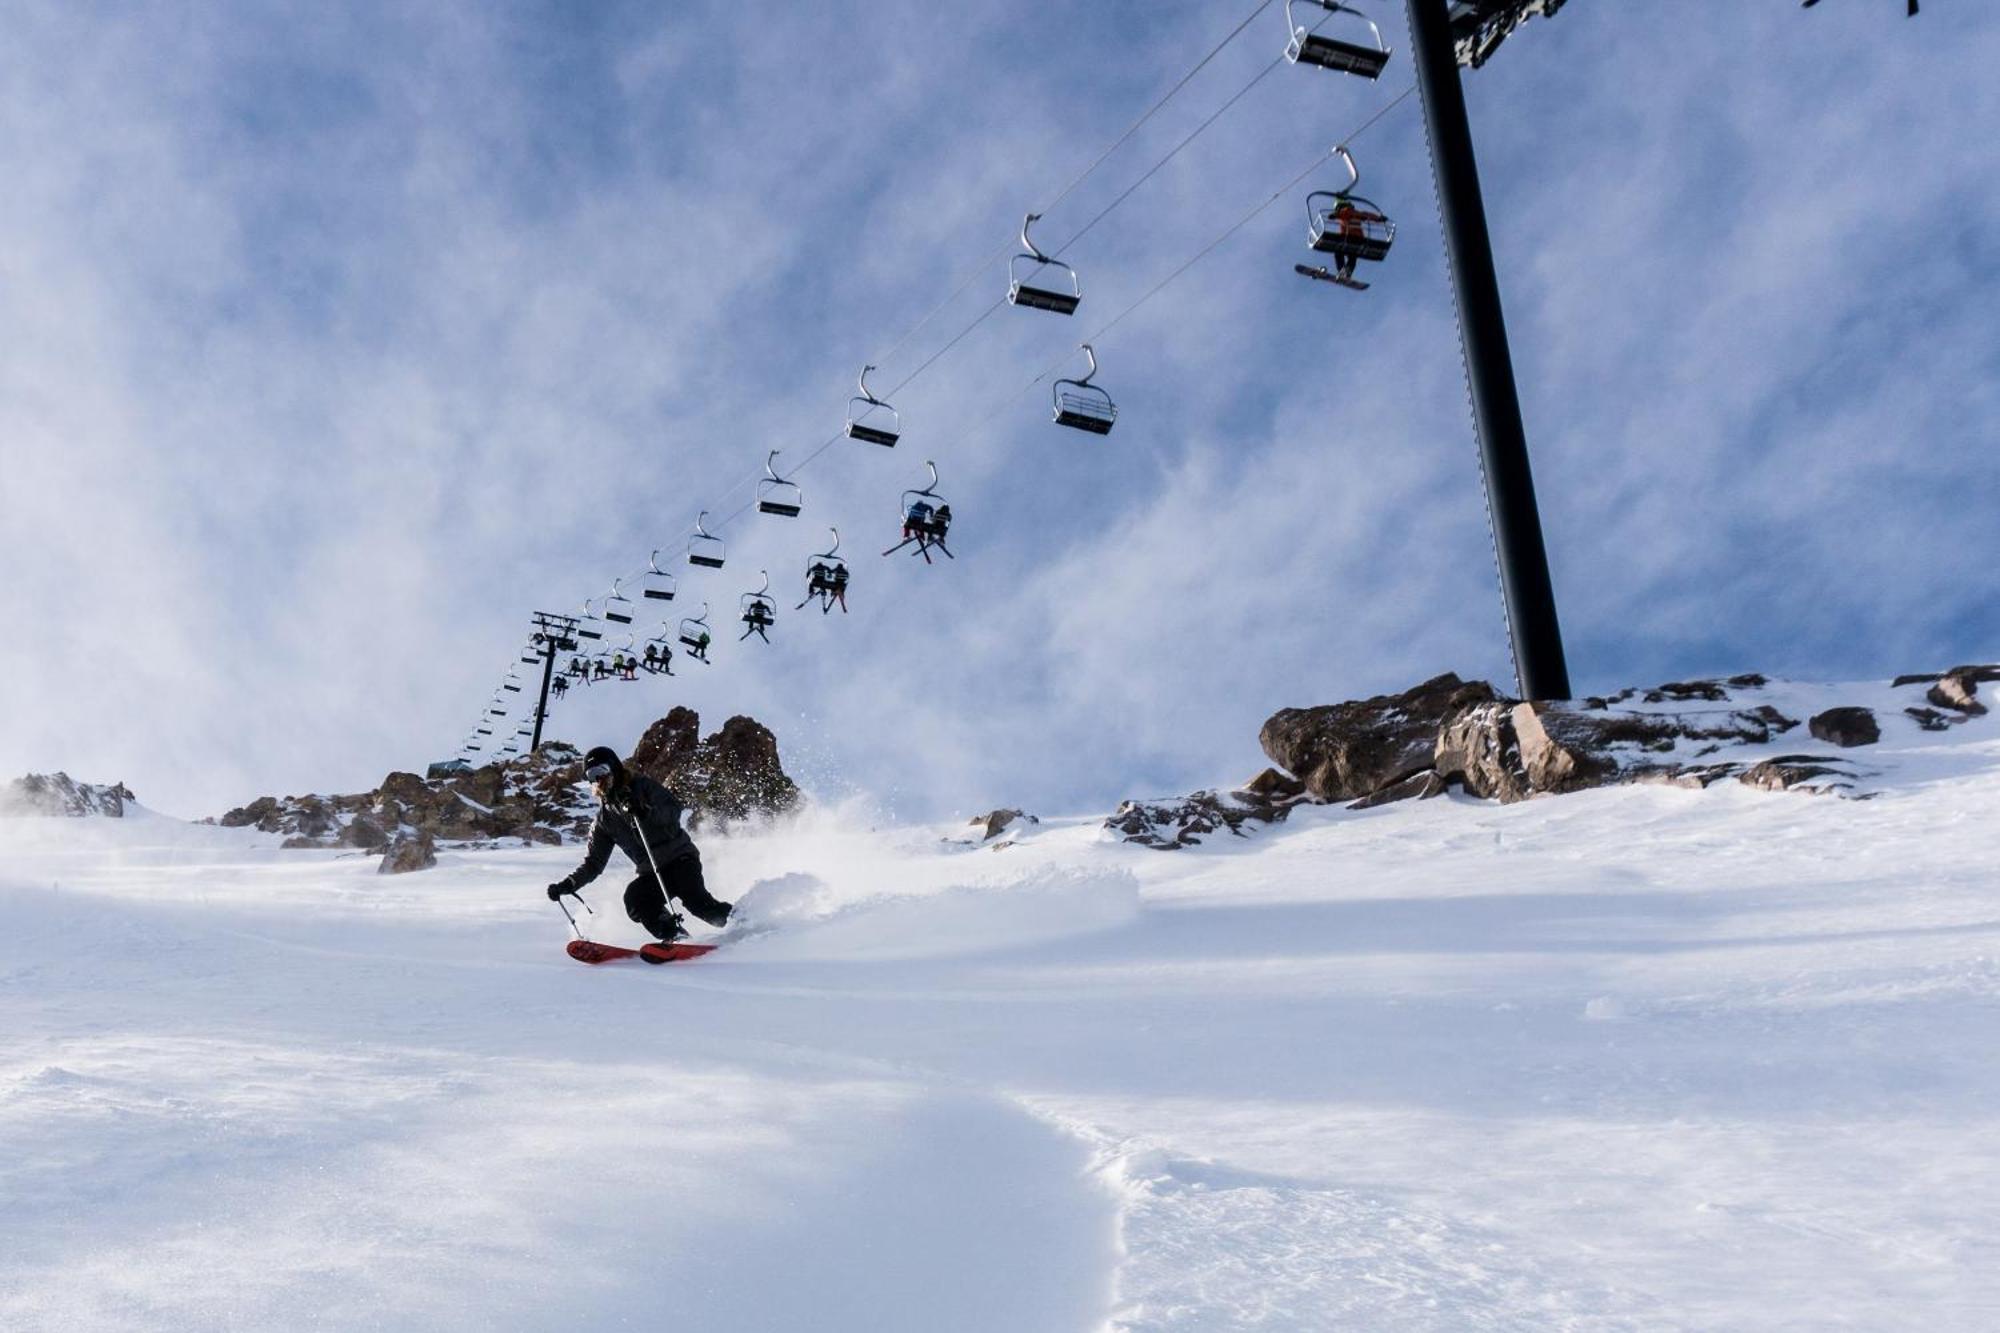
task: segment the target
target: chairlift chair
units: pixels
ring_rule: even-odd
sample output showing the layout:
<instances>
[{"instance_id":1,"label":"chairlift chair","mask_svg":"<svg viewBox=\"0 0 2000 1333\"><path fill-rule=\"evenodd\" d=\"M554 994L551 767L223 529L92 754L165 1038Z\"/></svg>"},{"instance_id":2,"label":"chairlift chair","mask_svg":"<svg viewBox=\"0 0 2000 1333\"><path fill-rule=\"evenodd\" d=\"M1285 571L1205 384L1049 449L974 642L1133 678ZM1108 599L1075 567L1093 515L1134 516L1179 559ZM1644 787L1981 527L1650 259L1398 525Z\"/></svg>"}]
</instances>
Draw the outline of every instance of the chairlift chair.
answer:
<instances>
[{"instance_id":1,"label":"chairlift chair","mask_svg":"<svg viewBox=\"0 0 2000 1333\"><path fill-rule=\"evenodd\" d=\"M621 579L616 579L610 592L605 599L601 615L607 621L628 625L632 623L634 612L634 603L620 592Z\"/></svg>"},{"instance_id":2,"label":"chairlift chair","mask_svg":"<svg viewBox=\"0 0 2000 1333\"><path fill-rule=\"evenodd\" d=\"M492 729L487 727L480 727L475 729L475 734L482 736L491 736L493 733Z\"/></svg>"},{"instance_id":3,"label":"chairlift chair","mask_svg":"<svg viewBox=\"0 0 2000 1333\"><path fill-rule=\"evenodd\" d=\"M913 544L927 564L932 563L929 552L933 549L939 550L949 558L956 559L945 544L951 520L949 504L937 492L938 473L934 462L927 460L926 465L930 473L930 483L924 488L903 491L901 499L902 541L882 553L885 557Z\"/></svg>"},{"instance_id":4,"label":"chairlift chair","mask_svg":"<svg viewBox=\"0 0 2000 1333\"><path fill-rule=\"evenodd\" d=\"M706 511L702 511L698 516L695 535L690 538L687 550L687 559L691 565L719 569L725 565L726 546L722 539L706 532L705 525Z\"/></svg>"},{"instance_id":5,"label":"chairlift chair","mask_svg":"<svg viewBox=\"0 0 2000 1333\"><path fill-rule=\"evenodd\" d=\"M677 590L677 582L671 573L659 569L657 562L659 552L656 548L649 558L649 569L644 575L643 598L652 600L673 601Z\"/></svg>"},{"instance_id":6,"label":"chairlift chair","mask_svg":"<svg viewBox=\"0 0 2000 1333\"><path fill-rule=\"evenodd\" d=\"M664 623L659 634L648 640L646 646L649 656L642 660L642 667L652 674L674 675L671 668L673 633Z\"/></svg>"},{"instance_id":7,"label":"chairlift chair","mask_svg":"<svg viewBox=\"0 0 2000 1333\"><path fill-rule=\"evenodd\" d=\"M779 476L774 469L774 460L780 451L774 449L768 453L766 467L767 477L758 482L758 509L764 513L785 517L798 517L802 508L802 491L796 484Z\"/></svg>"},{"instance_id":8,"label":"chairlift chair","mask_svg":"<svg viewBox=\"0 0 2000 1333\"><path fill-rule=\"evenodd\" d=\"M583 605L583 616L577 623L577 637L598 642L602 639L602 627L604 623L593 608L595 599L586 599Z\"/></svg>"},{"instance_id":9,"label":"chairlift chair","mask_svg":"<svg viewBox=\"0 0 2000 1333\"><path fill-rule=\"evenodd\" d=\"M894 447L900 437L900 414L886 401L874 396L867 386L866 376L877 367L870 365L863 367L859 377L859 393L850 399L845 430L850 438L887 447ZM867 424L865 419L879 410L886 414L887 429L881 423L885 418L878 417L876 425Z\"/></svg>"},{"instance_id":10,"label":"chairlift chair","mask_svg":"<svg viewBox=\"0 0 2000 1333\"><path fill-rule=\"evenodd\" d=\"M1012 304L1072 316L1080 303L1080 286L1074 268L1040 251L1029 236L1029 227L1042 215L1030 213L1026 216L1020 233L1024 253L1015 256L1009 264L1010 286L1008 298ZM1038 286L1022 278L1019 266L1024 260L1035 266L1029 270L1029 277L1038 278L1048 268L1059 269L1068 276L1068 292L1056 287Z\"/></svg>"},{"instance_id":11,"label":"chairlift chair","mask_svg":"<svg viewBox=\"0 0 2000 1333\"><path fill-rule=\"evenodd\" d=\"M1333 0L1286 0L1286 20L1290 37L1285 54L1292 63L1309 65L1357 75L1372 80L1378 78L1390 57L1391 51L1383 42L1379 27L1356 7ZM1341 31L1353 34L1355 40L1323 35L1316 28L1341 14L1352 15L1357 23L1341 22ZM1327 11L1327 15L1310 28L1294 18L1294 7L1298 2ZM1361 41L1360 24L1367 26L1370 40Z\"/></svg>"},{"instance_id":12,"label":"chairlift chair","mask_svg":"<svg viewBox=\"0 0 2000 1333\"><path fill-rule=\"evenodd\" d=\"M689 651L689 656L706 664L709 660L705 651L712 641L707 620L709 609L705 601L701 614L694 617L683 617L679 623L677 633L679 640Z\"/></svg>"},{"instance_id":13,"label":"chairlift chair","mask_svg":"<svg viewBox=\"0 0 2000 1333\"><path fill-rule=\"evenodd\" d=\"M837 529L832 529L833 544L829 551L809 557L807 564L808 593L794 610L800 610L817 598L821 601L823 614L829 613L836 599L845 613L847 608L843 597L850 572L844 560L837 554L840 541Z\"/></svg>"},{"instance_id":14,"label":"chairlift chair","mask_svg":"<svg viewBox=\"0 0 2000 1333\"><path fill-rule=\"evenodd\" d=\"M1093 348L1088 344L1082 344L1081 349L1089 360L1090 370L1081 379L1059 379L1051 386L1055 423L1100 435L1107 435L1114 425L1117 413L1115 405L1106 391L1091 382L1098 368Z\"/></svg>"},{"instance_id":15,"label":"chairlift chair","mask_svg":"<svg viewBox=\"0 0 2000 1333\"><path fill-rule=\"evenodd\" d=\"M768 571L761 571L762 585L758 591L743 594L739 600L741 622L747 627L738 640L747 639L753 632L769 643L766 631L775 624L776 602L768 595L769 580Z\"/></svg>"},{"instance_id":16,"label":"chairlift chair","mask_svg":"<svg viewBox=\"0 0 2000 1333\"><path fill-rule=\"evenodd\" d=\"M1345 144L1334 149L1350 171L1350 184L1340 191L1315 191L1308 196L1309 244L1314 251L1334 255L1337 264L1328 279L1364 290L1368 284L1353 281L1353 267L1358 260L1381 261L1390 251L1395 235L1395 225L1374 202L1353 192L1359 178L1358 169Z\"/></svg>"}]
</instances>

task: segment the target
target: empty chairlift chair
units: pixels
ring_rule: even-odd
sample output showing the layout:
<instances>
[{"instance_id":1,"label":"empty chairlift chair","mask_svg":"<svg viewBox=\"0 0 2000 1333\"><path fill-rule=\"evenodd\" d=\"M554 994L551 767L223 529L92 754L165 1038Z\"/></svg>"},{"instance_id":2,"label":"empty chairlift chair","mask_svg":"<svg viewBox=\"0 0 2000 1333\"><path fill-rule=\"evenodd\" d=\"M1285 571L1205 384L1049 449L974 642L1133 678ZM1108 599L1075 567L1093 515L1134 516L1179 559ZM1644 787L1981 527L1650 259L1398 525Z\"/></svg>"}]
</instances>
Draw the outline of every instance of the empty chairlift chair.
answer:
<instances>
[{"instance_id":1,"label":"empty chairlift chair","mask_svg":"<svg viewBox=\"0 0 2000 1333\"><path fill-rule=\"evenodd\" d=\"M655 548L649 559L649 569L643 576L643 598L650 600L673 601L678 587L674 576L670 573L659 569L657 562L659 551Z\"/></svg>"},{"instance_id":2,"label":"empty chairlift chair","mask_svg":"<svg viewBox=\"0 0 2000 1333\"><path fill-rule=\"evenodd\" d=\"M1372 79L1379 77L1391 54L1374 22L1355 7L1332 0L1286 0L1286 17L1289 39L1285 54L1292 63L1316 66ZM1309 27L1299 22L1294 11L1300 4L1309 10L1323 10L1327 12ZM1321 27L1335 24L1332 35L1318 31Z\"/></svg>"},{"instance_id":3,"label":"empty chairlift chair","mask_svg":"<svg viewBox=\"0 0 2000 1333\"><path fill-rule=\"evenodd\" d=\"M605 600L601 614L606 621L625 625L632 624L635 611L634 603L619 590L622 579L614 580L613 588Z\"/></svg>"},{"instance_id":4,"label":"empty chairlift chair","mask_svg":"<svg viewBox=\"0 0 2000 1333\"><path fill-rule=\"evenodd\" d=\"M1028 229L1041 215L1027 214L1020 236L1025 251L1010 260L1009 272L1010 278L1009 301L1016 305L1067 315L1073 315L1080 302L1080 287L1075 272L1069 265L1041 252L1030 238ZM1049 285L1052 270L1059 270L1068 278L1064 286ZM1023 278L1022 261L1031 264Z\"/></svg>"},{"instance_id":5,"label":"empty chairlift chair","mask_svg":"<svg viewBox=\"0 0 2000 1333\"><path fill-rule=\"evenodd\" d=\"M760 512L777 516L792 518L798 517L802 509L802 491L796 484L779 476L774 469L774 461L780 451L772 449L767 456L767 477L758 482L758 508Z\"/></svg>"},{"instance_id":6,"label":"empty chairlift chair","mask_svg":"<svg viewBox=\"0 0 2000 1333\"><path fill-rule=\"evenodd\" d=\"M1312 268L1295 266L1302 275L1365 291L1369 284L1357 280L1354 275L1358 261L1380 262L1391 251L1396 227L1376 203L1353 192L1358 182L1358 169L1346 146L1335 149L1350 171L1350 185L1339 191L1315 191L1307 197L1308 243L1314 251L1334 257L1331 267Z\"/></svg>"},{"instance_id":7,"label":"empty chairlift chair","mask_svg":"<svg viewBox=\"0 0 2000 1333\"><path fill-rule=\"evenodd\" d=\"M1089 360L1090 370L1081 379L1058 379L1052 387L1054 423L1100 435L1108 434L1116 421L1116 407L1107 392L1091 383L1098 369L1093 348L1088 344L1082 344L1081 349Z\"/></svg>"},{"instance_id":8,"label":"empty chairlift chair","mask_svg":"<svg viewBox=\"0 0 2000 1333\"><path fill-rule=\"evenodd\" d=\"M720 569L725 565L726 545L720 538L707 533L705 529L706 511L702 511L698 516L695 534L689 540L687 551L688 562L695 566Z\"/></svg>"},{"instance_id":9,"label":"empty chairlift chair","mask_svg":"<svg viewBox=\"0 0 2000 1333\"><path fill-rule=\"evenodd\" d=\"M867 386L866 377L876 367L864 365L859 378L859 393L850 399L845 432L852 439L892 448L900 437L900 418L896 410L887 402L874 396Z\"/></svg>"},{"instance_id":10,"label":"empty chairlift chair","mask_svg":"<svg viewBox=\"0 0 2000 1333\"><path fill-rule=\"evenodd\" d=\"M578 620L576 633L578 638L596 641L602 641L604 624L594 608L594 599L587 599L583 605L583 616Z\"/></svg>"}]
</instances>

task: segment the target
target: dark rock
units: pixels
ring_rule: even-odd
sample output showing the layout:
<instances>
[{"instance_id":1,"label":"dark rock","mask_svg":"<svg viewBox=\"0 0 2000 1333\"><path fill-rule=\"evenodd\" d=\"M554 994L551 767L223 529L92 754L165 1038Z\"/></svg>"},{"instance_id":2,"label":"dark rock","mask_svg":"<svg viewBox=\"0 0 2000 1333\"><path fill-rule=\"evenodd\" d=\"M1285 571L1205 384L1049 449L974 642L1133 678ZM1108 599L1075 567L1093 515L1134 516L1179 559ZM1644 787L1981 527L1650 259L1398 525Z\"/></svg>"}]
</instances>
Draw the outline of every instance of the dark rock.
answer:
<instances>
[{"instance_id":1,"label":"dark rock","mask_svg":"<svg viewBox=\"0 0 2000 1333\"><path fill-rule=\"evenodd\" d=\"M1801 790L1816 794L1830 793L1854 788L1855 774L1844 766L1845 761L1833 756L1787 755L1765 760L1744 771L1739 778L1744 784L1770 791Z\"/></svg>"},{"instance_id":2,"label":"dark rock","mask_svg":"<svg viewBox=\"0 0 2000 1333\"><path fill-rule=\"evenodd\" d=\"M1343 801L1364 797L1433 766L1440 728L1468 708L1497 698L1490 684L1465 681L1447 672L1404 693L1327 706L1279 710L1262 726L1259 739L1266 756L1301 780L1307 793L1316 801Z\"/></svg>"},{"instance_id":3,"label":"dark rock","mask_svg":"<svg viewBox=\"0 0 2000 1333\"><path fill-rule=\"evenodd\" d=\"M700 744L699 716L693 709L677 706L665 717L652 724L642 736L627 762L629 767L668 784L694 760Z\"/></svg>"},{"instance_id":4,"label":"dark rock","mask_svg":"<svg viewBox=\"0 0 2000 1333\"><path fill-rule=\"evenodd\" d=\"M1946 731L1955 720L1934 709L1919 707L1906 707L1904 712L1914 720L1925 731Z\"/></svg>"},{"instance_id":5,"label":"dark rock","mask_svg":"<svg viewBox=\"0 0 2000 1333\"><path fill-rule=\"evenodd\" d=\"M1725 684L1742 689L1752 689L1761 688L1768 683L1767 678L1755 672L1732 676L1726 679Z\"/></svg>"},{"instance_id":6,"label":"dark rock","mask_svg":"<svg viewBox=\"0 0 2000 1333\"><path fill-rule=\"evenodd\" d=\"M1892 680L1892 688L1899 688L1907 685L1918 684L1926 684L1937 681L1943 673L1934 672L1899 675Z\"/></svg>"},{"instance_id":7,"label":"dark rock","mask_svg":"<svg viewBox=\"0 0 2000 1333\"><path fill-rule=\"evenodd\" d=\"M437 860L434 840L428 831L398 836L389 846L378 868L379 874L397 874L423 870L435 866Z\"/></svg>"},{"instance_id":8,"label":"dark rock","mask_svg":"<svg viewBox=\"0 0 2000 1333\"><path fill-rule=\"evenodd\" d=\"M53 774L28 774L0 789L0 815L58 817L123 817L126 803L136 801L133 793L121 782L106 786L79 782L60 771Z\"/></svg>"},{"instance_id":9,"label":"dark rock","mask_svg":"<svg viewBox=\"0 0 2000 1333\"><path fill-rule=\"evenodd\" d=\"M1291 805L1272 803L1237 792L1229 794L1206 789L1181 800L1123 802L1103 826L1121 835L1125 841L1161 850L1174 850L1202 843L1204 838L1223 829L1238 836L1249 836L1243 831L1246 824L1281 822L1289 813Z\"/></svg>"},{"instance_id":10,"label":"dark rock","mask_svg":"<svg viewBox=\"0 0 2000 1333\"><path fill-rule=\"evenodd\" d=\"M1866 707L1846 706L1827 710L1811 718L1808 723L1810 734L1816 739L1845 748L1874 744L1880 740L1880 728L1874 713Z\"/></svg>"},{"instance_id":11,"label":"dark rock","mask_svg":"<svg viewBox=\"0 0 2000 1333\"><path fill-rule=\"evenodd\" d=\"M386 848L392 840L383 828L365 815L355 815L341 832L340 841L344 845L370 851L379 851Z\"/></svg>"},{"instance_id":12,"label":"dark rock","mask_svg":"<svg viewBox=\"0 0 2000 1333\"><path fill-rule=\"evenodd\" d=\"M1443 794L1449 789L1449 783L1434 770L1412 775L1386 788L1351 803L1346 808L1353 810L1365 810L1408 799L1430 799Z\"/></svg>"},{"instance_id":13,"label":"dark rock","mask_svg":"<svg viewBox=\"0 0 2000 1333\"><path fill-rule=\"evenodd\" d=\"M1720 684L1714 681L1669 682L1647 691L1643 697L1647 703L1658 703L1670 700L1683 701L1694 699L1715 702L1727 701L1730 697Z\"/></svg>"},{"instance_id":14,"label":"dark rock","mask_svg":"<svg viewBox=\"0 0 2000 1333\"><path fill-rule=\"evenodd\" d=\"M714 821L733 822L756 816L776 816L794 809L800 800L799 790L782 769L775 737L765 726L746 716L731 717L716 734L698 740L699 716L692 710L679 707L648 729L626 764L672 788L690 808L693 825Z\"/></svg>"},{"instance_id":15,"label":"dark rock","mask_svg":"<svg viewBox=\"0 0 2000 1333\"><path fill-rule=\"evenodd\" d=\"M246 806L234 809L221 816L217 823L224 827L256 827L265 832L280 831L276 821L281 817L282 807L276 797L259 797Z\"/></svg>"},{"instance_id":16,"label":"dark rock","mask_svg":"<svg viewBox=\"0 0 2000 1333\"><path fill-rule=\"evenodd\" d=\"M1293 801L1306 796L1305 783L1277 768L1266 768L1241 788L1244 792L1274 801Z\"/></svg>"},{"instance_id":17,"label":"dark rock","mask_svg":"<svg viewBox=\"0 0 2000 1333\"><path fill-rule=\"evenodd\" d=\"M1020 821L1030 824L1039 824L1038 817L1010 808L997 808L986 815L975 818L968 822L974 826L983 826L982 841L990 841Z\"/></svg>"}]
</instances>

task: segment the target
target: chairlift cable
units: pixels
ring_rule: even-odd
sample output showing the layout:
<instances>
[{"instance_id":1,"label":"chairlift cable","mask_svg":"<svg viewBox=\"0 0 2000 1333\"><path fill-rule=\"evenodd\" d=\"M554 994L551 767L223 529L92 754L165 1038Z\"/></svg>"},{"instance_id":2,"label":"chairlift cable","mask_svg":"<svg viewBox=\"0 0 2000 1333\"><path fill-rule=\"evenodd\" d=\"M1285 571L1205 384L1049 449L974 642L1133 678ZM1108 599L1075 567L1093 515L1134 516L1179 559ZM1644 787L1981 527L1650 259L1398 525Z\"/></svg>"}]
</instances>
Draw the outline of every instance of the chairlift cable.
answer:
<instances>
[{"instance_id":1,"label":"chairlift cable","mask_svg":"<svg viewBox=\"0 0 2000 1333\"><path fill-rule=\"evenodd\" d=\"M1284 61L1280 55L1214 112L1112 201L1051 254L1058 257L1075 245L1092 229L1199 136Z\"/></svg>"},{"instance_id":2,"label":"chairlift cable","mask_svg":"<svg viewBox=\"0 0 2000 1333\"><path fill-rule=\"evenodd\" d=\"M1144 294L1080 342L1095 344L1116 326L1311 175L1337 156L1337 149L1330 149L1315 158L1310 164ZM997 403L994 409L975 426L955 437L946 448L953 447L983 432L1018 398L1046 380L1071 361L1078 345L1066 339L1061 357ZM1417 90L1413 84L1339 141L1342 145L1351 144Z\"/></svg>"},{"instance_id":3,"label":"chairlift cable","mask_svg":"<svg viewBox=\"0 0 2000 1333\"><path fill-rule=\"evenodd\" d=\"M1064 243L1054 254L1061 255L1126 201L1134 192L1200 136L1283 62L1282 54L1259 72ZM1058 194L1044 208L1051 208L1067 197L1255 19L1273 0L1262 0L1244 20ZM892 400L1007 303L1005 296L996 300L884 394ZM996 260L1014 247L1011 239L972 270L951 294L883 352L869 359L871 364L880 365L961 294ZM839 432L804 454L792 470L794 476L845 436ZM746 487L754 487L759 477L745 477L717 498L718 505ZM715 526L725 527L752 507L754 501L731 512Z\"/></svg>"},{"instance_id":4,"label":"chairlift cable","mask_svg":"<svg viewBox=\"0 0 2000 1333\"><path fill-rule=\"evenodd\" d=\"M1072 193L1174 97L1261 14L1275 0L1260 0L1256 7L1212 49L1144 112L1118 137L1038 211L1048 213ZM869 358L870 364L883 365L914 336L969 288L993 263L1006 256L1014 245L1011 237L967 273L952 292L928 312L886 349Z\"/></svg>"}]
</instances>

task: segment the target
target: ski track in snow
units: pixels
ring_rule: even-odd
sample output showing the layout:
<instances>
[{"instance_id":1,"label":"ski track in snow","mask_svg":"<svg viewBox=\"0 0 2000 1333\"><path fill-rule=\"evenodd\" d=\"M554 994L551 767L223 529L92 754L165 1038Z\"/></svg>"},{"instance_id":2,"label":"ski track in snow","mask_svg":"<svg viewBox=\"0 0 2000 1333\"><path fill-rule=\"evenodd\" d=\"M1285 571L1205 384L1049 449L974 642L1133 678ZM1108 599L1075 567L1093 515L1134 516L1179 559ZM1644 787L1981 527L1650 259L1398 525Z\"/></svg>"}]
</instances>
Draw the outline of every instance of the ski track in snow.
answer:
<instances>
[{"instance_id":1,"label":"ski track in snow","mask_svg":"<svg viewBox=\"0 0 2000 1333\"><path fill-rule=\"evenodd\" d=\"M1992 1329L2000 1321L2000 1085L1989 1056L2000 993L2000 878L1993 869L2000 759L1992 718L1931 738L1885 712L1885 742L1859 753L1874 800L1632 787L1501 808L1452 798L1373 811L1300 810L1288 826L1174 855L1116 845L1090 821L1047 821L998 854L922 829L848 831L827 811L762 837L704 842L712 884L742 901L742 937L696 964L577 966L540 888L574 864L577 848L445 852L435 871L383 879L366 856L276 852L273 838L152 818L0 823L0 1233L0 1328L655 1328L920 1330ZM596 937L633 943L611 875L590 896Z\"/></svg>"}]
</instances>

